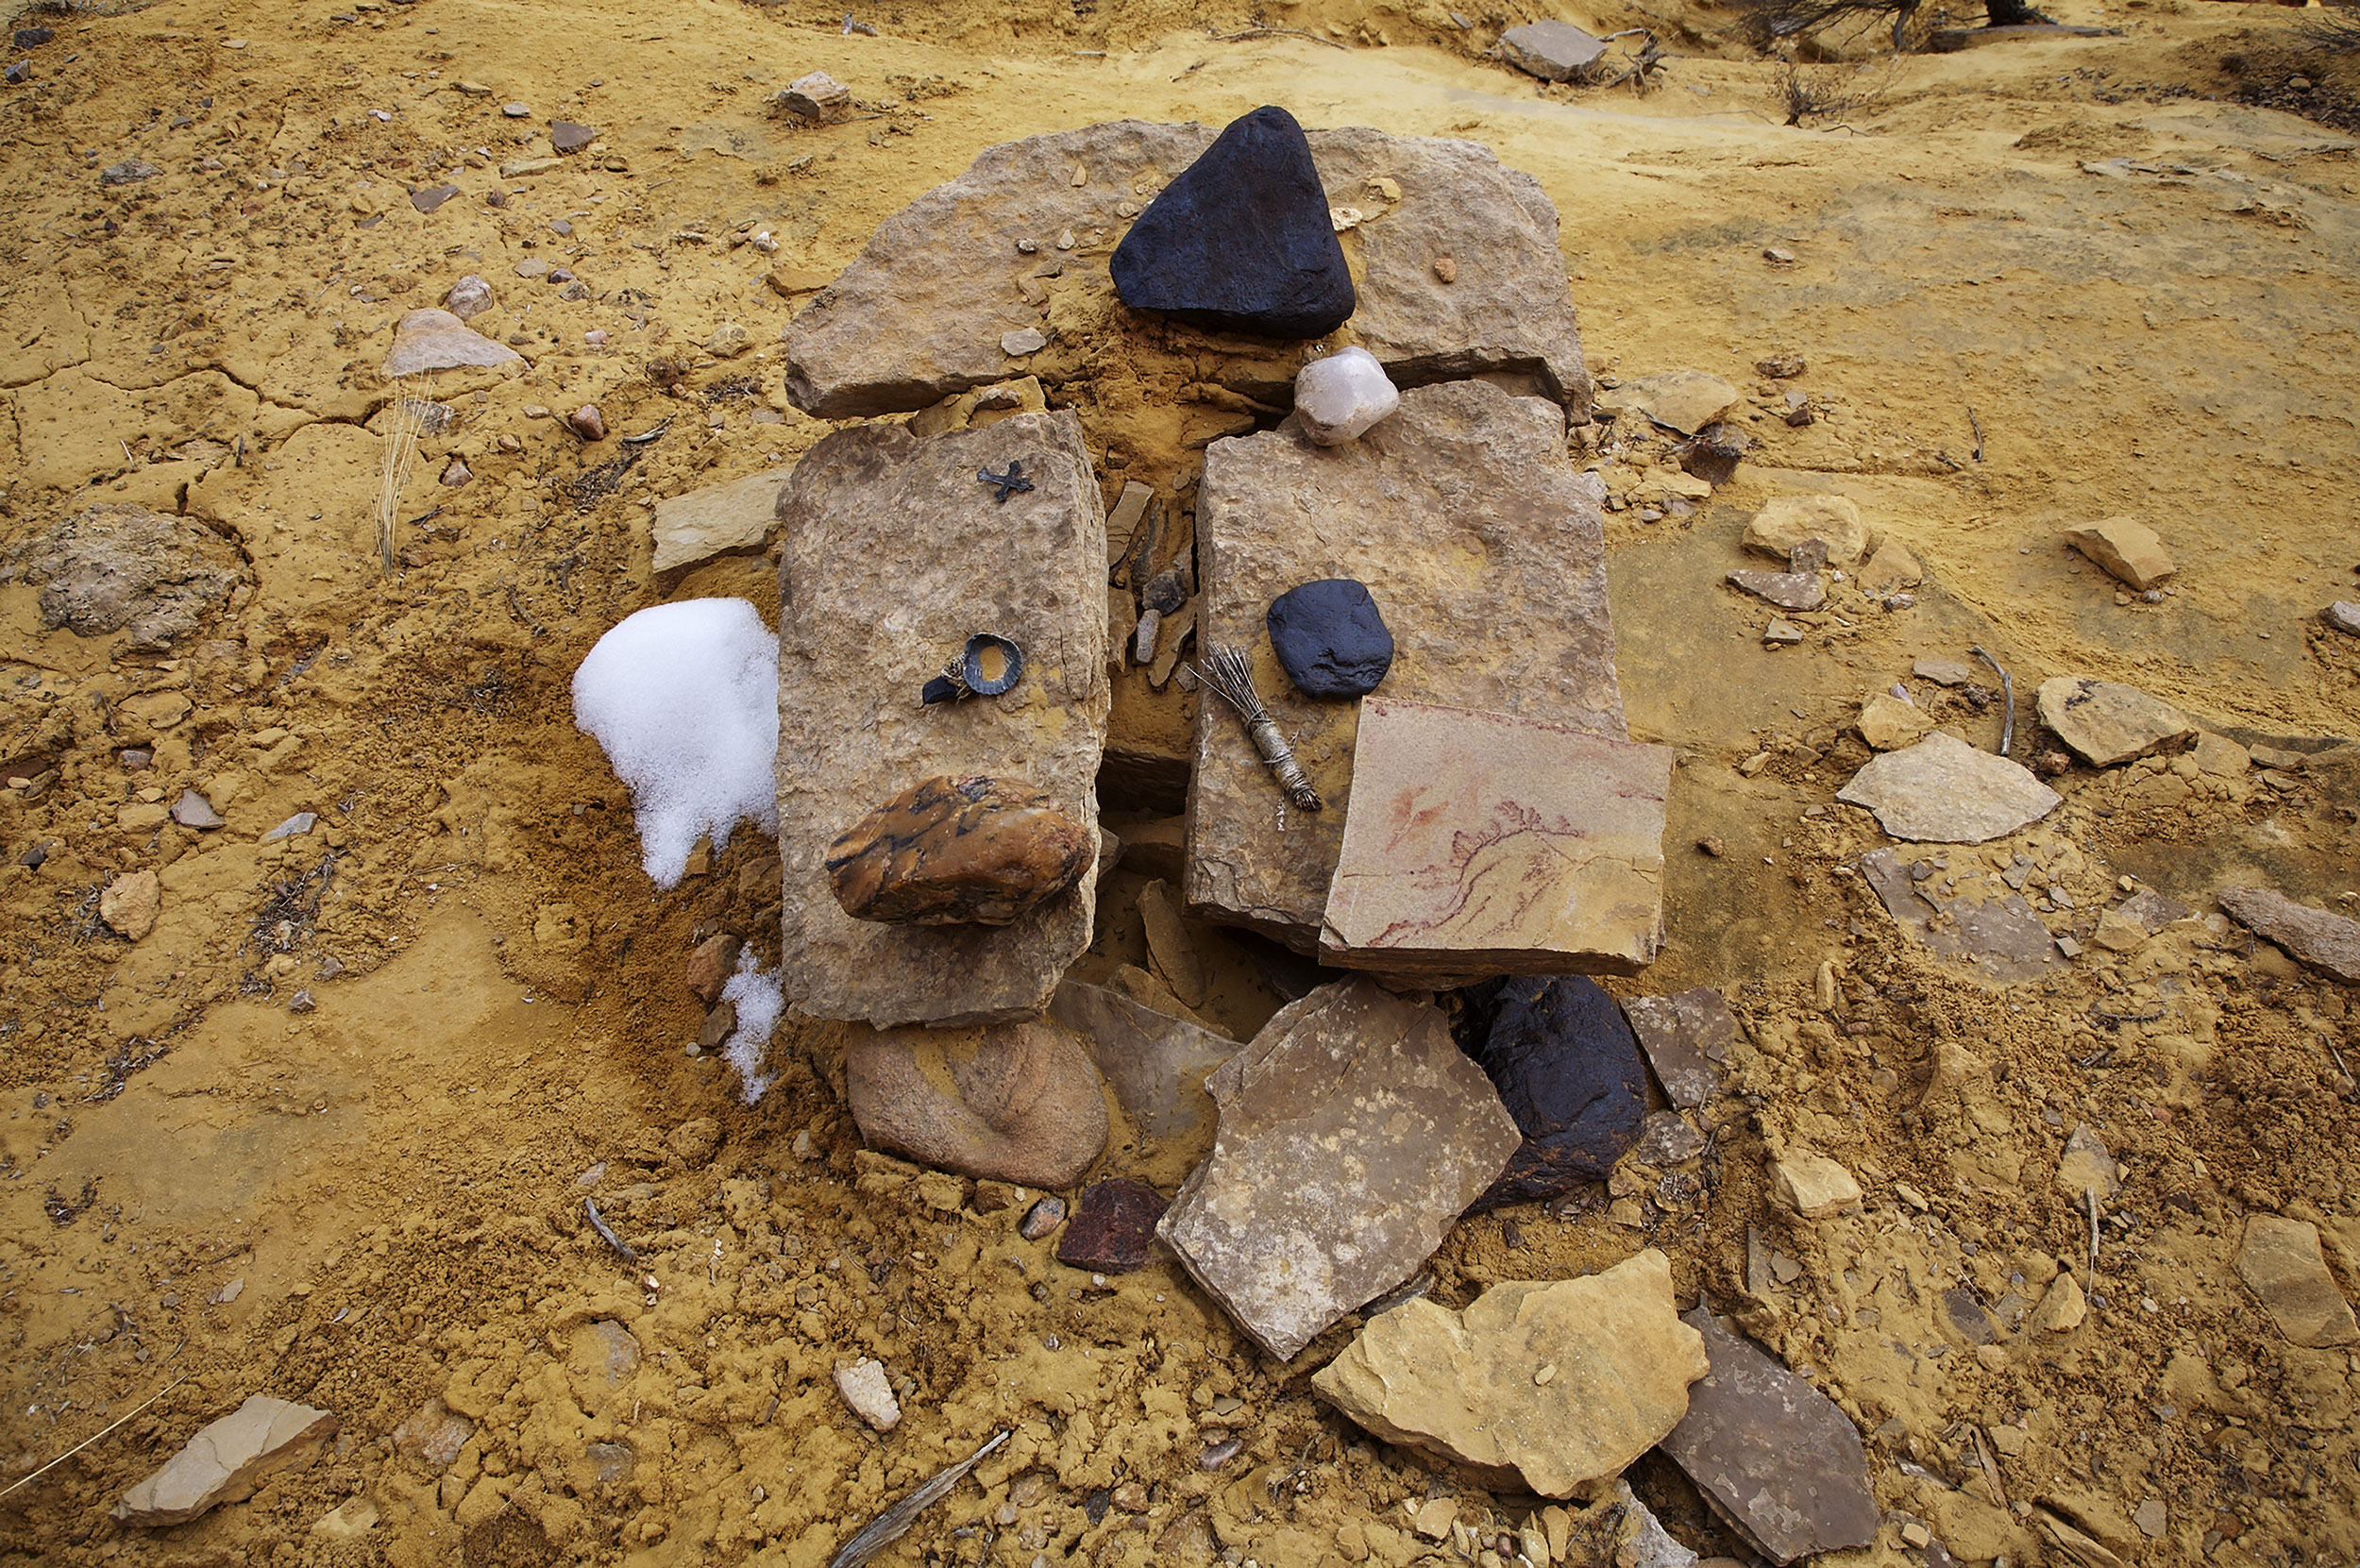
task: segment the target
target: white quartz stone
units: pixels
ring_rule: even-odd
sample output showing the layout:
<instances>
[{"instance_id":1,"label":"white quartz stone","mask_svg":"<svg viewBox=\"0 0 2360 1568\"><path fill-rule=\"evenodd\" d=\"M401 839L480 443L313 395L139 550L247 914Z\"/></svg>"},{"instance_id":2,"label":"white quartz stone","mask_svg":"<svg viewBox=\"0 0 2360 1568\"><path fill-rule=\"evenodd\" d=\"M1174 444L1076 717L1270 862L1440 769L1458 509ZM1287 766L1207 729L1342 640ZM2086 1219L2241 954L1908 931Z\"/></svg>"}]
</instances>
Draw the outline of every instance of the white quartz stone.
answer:
<instances>
[{"instance_id":1,"label":"white quartz stone","mask_svg":"<svg viewBox=\"0 0 2360 1568\"><path fill-rule=\"evenodd\" d=\"M1336 446L1353 440L1395 411L1401 396L1376 357L1366 349L1355 346L1305 365L1296 378L1296 409L1306 434L1322 446Z\"/></svg>"}]
</instances>

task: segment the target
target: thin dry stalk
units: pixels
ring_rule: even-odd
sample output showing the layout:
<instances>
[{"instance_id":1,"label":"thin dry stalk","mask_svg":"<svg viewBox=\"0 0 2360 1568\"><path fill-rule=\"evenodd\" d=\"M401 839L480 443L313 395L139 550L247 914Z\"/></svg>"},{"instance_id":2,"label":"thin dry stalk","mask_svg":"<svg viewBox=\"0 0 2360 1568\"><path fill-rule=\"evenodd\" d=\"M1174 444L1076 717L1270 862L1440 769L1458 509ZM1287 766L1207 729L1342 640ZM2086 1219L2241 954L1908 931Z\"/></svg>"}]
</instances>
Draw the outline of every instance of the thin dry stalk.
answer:
<instances>
[{"instance_id":1,"label":"thin dry stalk","mask_svg":"<svg viewBox=\"0 0 2360 1568\"><path fill-rule=\"evenodd\" d=\"M431 404L426 400L399 396L387 406L388 419L381 456L380 480L377 511L377 538L382 569L389 574L394 570L396 535L401 494L414 468L420 437Z\"/></svg>"},{"instance_id":2,"label":"thin dry stalk","mask_svg":"<svg viewBox=\"0 0 2360 1568\"><path fill-rule=\"evenodd\" d=\"M1860 86L1856 69L1847 65L1810 69L1790 62L1782 68L1776 81L1777 99L1786 113L1785 126L1799 126L1807 120L1837 120L1875 110L1882 106L1887 82L1883 78Z\"/></svg>"},{"instance_id":3,"label":"thin dry stalk","mask_svg":"<svg viewBox=\"0 0 2360 1568\"><path fill-rule=\"evenodd\" d=\"M183 1374L125 1415L5 1489L0 1489L1 1498L28 1484L107 1436L140 1414L187 1379L188 1374Z\"/></svg>"}]
</instances>

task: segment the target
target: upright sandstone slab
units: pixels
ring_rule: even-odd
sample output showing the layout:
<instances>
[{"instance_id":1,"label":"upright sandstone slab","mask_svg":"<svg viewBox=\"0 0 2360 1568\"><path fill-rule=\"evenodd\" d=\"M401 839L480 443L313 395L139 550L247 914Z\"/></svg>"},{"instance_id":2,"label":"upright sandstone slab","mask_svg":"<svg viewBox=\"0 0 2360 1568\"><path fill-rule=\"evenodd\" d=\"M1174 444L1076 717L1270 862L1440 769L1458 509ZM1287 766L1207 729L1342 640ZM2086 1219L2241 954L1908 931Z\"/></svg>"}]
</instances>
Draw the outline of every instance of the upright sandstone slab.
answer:
<instances>
[{"instance_id":1,"label":"upright sandstone slab","mask_svg":"<svg viewBox=\"0 0 2360 1568\"><path fill-rule=\"evenodd\" d=\"M1353 798L1319 941L1323 962L1446 984L1494 974L1635 973L1654 959L1661 939L1664 814L1674 753L1664 748L1607 739L1540 720L1372 697L1362 702L1354 761Z\"/></svg>"},{"instance_id":2,"label":"upright sandstone slab","mask_svg":"<svg viewBox=\"0 0 2360 1568\"><path fill-rule=\"evenodd\" d=\"M1366 583L1398 641L1380 696L1541 720L1616 740L1627 740L1603 563L1603 518L1593 493L1565 460L1561 411L1477 380L1405 392L1399 411L1347 447L1319 447L1289 425L1209 447L1199 497L1199 647L1232 646L1250 654L1259 692L1328 805L1316 816L1290 808L1235 716L1216 701L1200 701L1189 812L1188 901L1202 915L1256 927L1306 953L1317 944L1348 819L1358 707L1303 697L1285 677L1263 634L1270 602L1305 581L1352 576Z\"/></svg>"},{"instance_id":3,"label":"upright sandstone slab","mask_svg":"<svg viewBox=\"0 0 2360 1568\"><path fill-rule=\"evenodd\" d=\"M1220 1113L1213 1152L1192 1173L1157 1229L1197 1280L1271 1356L1289 1360L1338 1318L1409 1276L1437 1249L1446 1229L1499 1172L1521 1141L1517 1127L1484 1073L1455 1046L1441 1012L1359 978L1321 987L1277 1012L1252 1042L1205 1079Z\"/></svg>"},{"instance_id":4,"label":"upright sandstone slab","mask_svg":"<svg viewBox=\"0 0 2360 1568\"><path fill-rule=\"evenodd\" d=\"M787 393L801 409L829 419L907 411L1021 372L1001 343L1008 333L1054 325L1058 340L1021 365L1053 383L1081 373L1087 354L1127 322L1146 344L1187 333L1190 377L1284 400L1312 348L1169 328L1119 306L1107 263L1138 211L1213 143L1214 127L1122 120L986 148L967 172L885 220L850 268L813 300L787 330ZM1306 132L1330 206L1356 209L1362 220L1340 236L1357 290L1358 307L1339 335L1370 349L1402 387L1498 370L1529 374L1577 420L1587 420L1591 391L1558 242L1559 215L1531 176L1503 167L1483 145L1348 127ZM1453 260L1455 278L1442 282L1434 263Z\"/></svg>"},{"instance_id":5,"label":"upright sandstone slab","mask_svg":"<svg viewBox=\"0 0 2360 1568\"><path fill-rule=\"evenodd\" d=\"M890 925L851 919L836 902L823 862L843 829L908 786L933 775L983 773L1022 779L1041 788L1097 841L1096 775L1109 704L1103 590L1106 567L1100 495L1076 417L1061 413L1020 414L986 428L919 439L899 425L845 430L821 441L797 466L778 502L784 531L780 625L780 745L777 769L784 885L782 981L787 1000L811 1016L891 1025L997 1022L1037 1014L1089 939L1096 892L1091 875L1004 927ZM1003 696L921 708L919 689L974 632L1009 636L1026 654L1022 681ZM976 472L1014 459L1036 487L998 504Z\"/></svg>"}]
</instances>

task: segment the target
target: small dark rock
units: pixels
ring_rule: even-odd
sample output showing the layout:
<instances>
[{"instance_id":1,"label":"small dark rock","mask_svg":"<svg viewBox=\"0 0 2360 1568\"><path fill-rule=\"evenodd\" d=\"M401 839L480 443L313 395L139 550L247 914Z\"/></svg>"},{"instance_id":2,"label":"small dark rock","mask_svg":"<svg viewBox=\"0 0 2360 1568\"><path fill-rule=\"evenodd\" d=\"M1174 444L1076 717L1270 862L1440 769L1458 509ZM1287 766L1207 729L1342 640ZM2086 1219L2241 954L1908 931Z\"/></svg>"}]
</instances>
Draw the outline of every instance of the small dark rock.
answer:
<instances>
[{"instance_id":1,"label":"small dark rock","mask_svg":"<svg viewBox=\"0 0 2360 1568\"><path fill-rule=\"evenodd\" d=\"M1054 1231L1065 1221L1068 1206L1061 1198L1051 1196L1037 1200L1026 1213L1020 1226L1020 1233L1026 1240L1038 1240Z\"/></svg>"},{"instance_id":2,"label":"small dark rock","mask_svg":"<svg viewBox=\"0 0 2360 1568\"><path fill-rule=\"evenodd\" d=\"M1730 583L1778 607L1798 611L1808 611L1819 608L1825 600L1825 587L1815 572L1768 572L1741 569L1728 572L1727 579Z\"/></svg>"},{"instance_id":3,"label":"small dark rock","mask_svg":"<svg viewBox=\"0 0 2360 1568\"><path fill-rule=\"evenodd\" d=\"M590 297L590 290L586 284L578 280L567 284L562 289L559 297L564 300L572 301L583 300Z\"/></svg>"},{"instance_id":4,"label":"small dark rock","mask_svg":"<svg viewBox=\"0 0 2360 1568\"><path fill-rule=\"evenodd\" d=\"M409 198L414 209L421 213L431 213L450 199L460 194L460 188L455 185L447 184L412 192Z\"/></svg>"},{"instance_id":5,"label":"small dark rock","mask_svg":"<svg viewBox=\"0 0 2360 1568\"><path fill-rule=\"evenodd\" d=\"M716 1051L736 1032L738 1020L735 1003L723 1001L714 1007L700 1026L698 1041L699 1051L709 1054Z\"/></svg>"},{"instance_id":6,"label":"small dark rock","mask_svg":"<svg viewBox=\"0 0 2360 1568\"><path fill-rule=\"evenodd\" d=\"M143 771L152 765L152 751L144 749L128 749L121 753L120 763L126 771Z\"/></svg>"},{"instance_id":7,"label":"small dark rock","mask_svg":"<svg viewBox=\"0 0 2360 1568\"><path fill-rule=\"evenodd\" d=\"M28 49L44 45L54 41L55 31L47 27L26 27L15 29L12 35L12 46L19 49Z\"/></svg>"},{"instance_id":8,"label":"small dark rock","mask_svg":"<svg viewBox=\"0 0 2360 1568\"><path fill-rule=\"evenodd\" d=\"M1714 423L1698 431L1694 437L1675 447L1684 471L1714 486L1728 482L1750 444L1744 433L1727 423Z\"/></svg>"},{"instance_id":9,"label":"small dark rock","mask_svg":"<svg viewBox=\"0 0 2360 1568\"><path fill-rule=\"evenodd\" d=\"M1129 1178L1115 1178L1093 1185L1084 1192L1055 1253L1058 1261L1075 1269L1104 1273L1128 1273L1145 1265L1155 1226L1168 1206L1168 1200L1147 1184Z\"/></svg>"},{"instance_id":10,"label":"small dark rock","mask_svg":"<svg viewBox=\"0 0 2360 1568\"><path fill-rule=\"evenodd\" d=\"M63 847L62 840L52 837L41 839L21 851L17 859L18 865L37 869L48 857Z\"/></svg>"},{"instance_id":11,"label":"small dark rock","mask_svg":"<svg viewBox=\"0 0 2360 1568\"><path fill-rule=\"evenodd\" d=\"M550 134L554 149L561 154L572 154L589 145L601 133L596 128L572 122L557 121L552 124Z\"/></svg>"},{"instance_id":12,"label":"small dark rock","mask_svg":"<svg viewBox=\"0 0 2360 1568\"><path fill-rule=\"evenodd\" d=\"M295 991L288 1001L288 1011L296 1014L309 1014L316 1009L316 1003L311 991L307 988Z\"/></svg>"},{"instance_id":13,"label":"small dark rock","mask_svg":"<svg viewBox=\"0 0 2360 1568\"><path fill-rule=\"evenodd\" d=\"M576 275L566 268L559 267L553 269L547 275L547 281L553 285L563 285L576 280Z\"/></svg>"},{"instance_id":14,"label":"small dark rock","mask_svg":"<svg viewBox=\"0 0 2360 1568\"><path fill-rule=\"evenodd\" d=\"M0 72L0 78L10 84L22 84L29 81L31 75L31 61L27 59L11 63Z\"/></svg>"},{"instance_id":15,"label":"small dark rock","mask_svg":"<svg viewBox=\"0 0 2360 1568\"><path fill-rule=\"evenodd\" d=\"M1188 325L1298 340L1323 336L1350 318L1357 300L1320 176L1300 126L1286 110L1266 105L1233 122L1196 162L1172 181L1133 225L1111 259L1110 269L1120 299L1131 308L1164 314Z\"/></svg>"},{"instance_id":16,"label":"small dark rock","mask_svg":"<svg viewBox=\"0 0 2360 1568\"><path fill-rule=\"evenodd\" d=\"M1812 426L1815 421L1815 416L1809 403L1792 409L1783 416L1785 424L1794 428L1802 428Z\"/></svg>"},{"instance_id":17,"label":"small dark rock","mask_svg":"<svg viewBox=\"0 0 2360 1568\"><path fill-rule=\"evenodd\" d=\"M1332 699L1354 699L1374 691L1389 671L1395 642L1366 585L1352 579L1328 579L1298 585L1273 601L1266 616L1273 649L1295 686L1306 696Z\"/></svg>"},{"instance_id":18,"label":"small dark rock","mask_svg":"<svg viewBox=\"0 0 2360 1568\"><path fill-rule=\"evenodd\" d=\"M1827 567L1829 552L1827 541L1814 537L1798 542L1789 549L1789 572L1795 574L1815 573Z\"/></svg>"},{"instance_id":19,"label":"small dark rock","mask_svg":"<svg viewBox=\"0 0 2360 1568\"><path fill-rule=\"evenodd\" d=\"M496 189L488 193L485 199L489 205L495 208L505 208L509 203L510 198L508 193L503 190Z\"/></svg>"},{"instance_id":20,"label":"small dark rock","mask_svg":"<svg viewBox=\"0 0 2360 1568\"><path fill-rule=\"evenodd\" d=\"M578 436L586 441L604 440L607 432L601 413L595 404L586 404L567 417L566 423Z\"/></svg>"},{"instance_id":21,"label":"small dark rock","mask_svg":"<svg viewBox=\"0 0 2360 1568\"><path fill-rule=\"evenodd\" d=\"M735 969L744 943L736 934L723 932L710 936L694 949L684 968L683 980L687 989L708 1007L714 1006Z\"/></svg>"},{"instance_id":22,"label":"small dark rock","mask_svg":"<svg viewBox=\"0 0 2360 1568\"><path fill-rule=\"evenodd\" d=\"M1469 1207L1470 1213L1559 1196L1583 1181L1603 1179L1639 1138L1644 1114L1645 1072L1636 1037L1614 999L1585 976L1490 981L1462 992L1469 1005L1463 1027L1476 1032L1477 1042L1469 1053L1491 1078L1526 1139L1492 1186Z\"/></svg>"},{"instance_id":23,"label":"small dark rock","mask_svg":"<svg viewBox=\"0 0 2360 1568\"><path fill-rule=\"evenodd\" d=\"M1159 573L1148 582L1142 591L1142 606L1167 615L1176 613L1186 603L1187 592L1180 573L1175 566Z\"/></svg>"}]
</instances>

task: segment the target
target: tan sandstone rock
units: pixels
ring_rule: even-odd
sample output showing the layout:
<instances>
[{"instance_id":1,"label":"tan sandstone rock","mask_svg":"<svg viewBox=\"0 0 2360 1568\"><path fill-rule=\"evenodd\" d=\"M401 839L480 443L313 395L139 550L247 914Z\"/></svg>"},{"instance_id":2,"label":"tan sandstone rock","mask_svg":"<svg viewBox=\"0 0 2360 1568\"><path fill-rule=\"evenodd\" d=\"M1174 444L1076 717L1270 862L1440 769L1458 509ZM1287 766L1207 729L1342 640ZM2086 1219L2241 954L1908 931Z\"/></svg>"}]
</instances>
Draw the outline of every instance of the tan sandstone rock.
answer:
<instances>
[{"instance_id":1,"label":"tan sandstone rock","mask_svg":"<svg viewBox=\"0 0 2360 1568\"><path fill-rule=\"evenodd\" d=\"M236 1410L200 1428L162 1468L129 1489L112 1511L116 1521L137 1527L162 1527L188 1522L219 1505L250 1497L274 1472L312 1459L338 1429L338 1418L332 1413L267 1396L254 1394Z\"/></svg>"},{"instance_id":2,"label":"tan sandstone rock","mask_svg":"<svg viewBox=\"0 0 2360 1568\"><path fill-rule=\"evenodd\" d=\"M654 551L651 570L660 573L726 555L759 551L777 522L776 506L786 477L783 469L755 474L657 501L651 519Z\"/></svg>"},{"instance_id":3,"label":"tan sandstone rock","mask_svg":"<svg viewBox=\"0 0 2360 1568\"><path fill-rule=\"evenodd\" d=\"M154 928L160 909L160 878L153 868L117 875L101 893L98 909L100 919L110 928L134 942L145 936Z\"/></svg>"},{"instance_id":4,"label":"tan sandstone rock","mask_svg":"<svg viewBox=\"0 0 2360 1568\"><path fill-rule=\"evenodd\" d=\"M2155 587L2175 574L2178 568L2152 530L2130 517L2116 517L2065 532L2066 542L2111 575L2139 591Z\"/></svg>"},{"instance_id":5,"label":"tan sandstone rock","mask_svg":"<svg viewBox=\"0 0 2360 1568\"><path fill-rule=\"evenodd\" d=\"M1780 495L1764 505L1747 524L1743 539L1745 547L1786 562L1795 547L1814 538L1828 546L1828 565L1846 568L1858 561L1868 544L1868 531L1854 502L1845 496L1815 494Z\"/></svg>"},{"instance_id":6,"label":"tan sandstone rock","mask_svg":"<svg viewBox=\"0 0 2360 1568\"><path fill-rule=\"evenodd\" d=\"M2133 687L2084 678L2061 677L2043 682L2037 692L2038 716L2070 750L2095 767L2113 767L2161 750L2176 750L2196 737L2199 727L2181 710Z\"/></svg>"},{"instance_id":7,"label":"tan sandstone rock","mask_svg":"<svg viewBox=\"0 0 2360 1568\"><path fill-rule=\"evenodd\" d=\"M862 1134L870 1143L920 1162L971 1176L1047 1189L1071 1187L1104 1150L1110 1124L1097 1074L1079 1039L1054 1023L1027 1021L960 1029L849 1030L845 1043L846 1095Z\"/></svg>"},{"instance_id":8,"label":"tan sandstone rock","mask_svg":"<svg viewBox=\"0 0 2360 1568\"><path fill-rule=\"evenodd\" d=\"M1790 1150L1770 1162L1771 1200L1777 1206L1806 1219L1827 1218L1861 1203L1863 1191L1848 1171L1827 1155L1805 1150Z\"/></svg>"},{"instance_id":9,"label":"tan sandstone rock","mask_svg":"<svg viewBox=\"0 0 2360 1568\"><path fill-rule=\"evenodd\" d=\"M2288 1341L2300 1346L2322 1348L2360 1342L2360 1325L2324 1261L2317 1225L2258 1211L2249 1216L2236 1264L2239 1274L2262 1302Z\"/></svg>"},{"instance_id":10,"label":"tan sandstone rock","mask_svg":"<svg viewBox=\"0 0 2360 1568\"><path fill-rule=\"evenodd\" d=\"M1460 1467L1483 1486L1568 1498L1620 1472L1672 1430L1688 1409L1688 1387L1711 1370L1701 1335L1677 1317L1668 1258L1651 1248L1604 1272L1571 1280L1495 1284L1460 1313L1421 1298L1374 1317L1351 1346L1312 1378L1313 1390L1371 1433Z\"/></svg>"}]
</instances>

